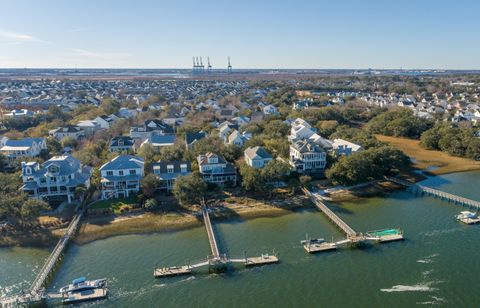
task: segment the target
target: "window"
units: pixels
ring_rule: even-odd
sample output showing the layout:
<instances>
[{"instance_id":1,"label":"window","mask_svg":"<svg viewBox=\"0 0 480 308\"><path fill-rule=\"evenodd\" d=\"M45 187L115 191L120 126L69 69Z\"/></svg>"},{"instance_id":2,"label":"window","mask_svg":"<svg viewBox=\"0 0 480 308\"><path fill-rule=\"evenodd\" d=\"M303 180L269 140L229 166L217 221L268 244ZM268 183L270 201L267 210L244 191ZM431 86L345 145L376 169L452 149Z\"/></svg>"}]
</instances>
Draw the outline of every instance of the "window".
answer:
<instances>
[{"instance_id":1,"label":"window","mask_svg":"<svg viewBox=\"0 0 480 308\"><path fill-rule=\"evenodd\" d=\"M113 176L113 171L107 171L106 174L108 176Z\"/></svg>"},{"instance_id":2,"label":"window","mask_svg":"<svg viewBox=\"0 0 480 308\"><path fill-rule=\"evenodd\" d=\"M172 165L167 165L167 173L174 173L174 166Z\"/></svg>"},{"instance_id":3,"label":"window","mask_svg":"<svg viewBox=\"0 0 480 308\"><path fill-rule=\"evenodd\" d=\"M129 174L132 175L136 175L136 170L135 169L131 169L130 171L129 169Z\"/></svg>"},{"instance_id":4,"label":"window","mask_svg":"<svg viewBox=\"0 0 480 308\"><path fill-rule=\"evenodd\" d=\"M182 173L186 173L187 171L187 165L185 164L181 164L180 168L181 166L181 171Z\"/></svg>"},{"instance_id":5,"label":"window","mask_svg":"<svg viewBox=\"0 0 480 308\"><path fill-rule=\"evenodd\" d=\"M120 170L119 172L119 176L123 176L124 174L123 170Z\"/></svg>"}]
</instances>

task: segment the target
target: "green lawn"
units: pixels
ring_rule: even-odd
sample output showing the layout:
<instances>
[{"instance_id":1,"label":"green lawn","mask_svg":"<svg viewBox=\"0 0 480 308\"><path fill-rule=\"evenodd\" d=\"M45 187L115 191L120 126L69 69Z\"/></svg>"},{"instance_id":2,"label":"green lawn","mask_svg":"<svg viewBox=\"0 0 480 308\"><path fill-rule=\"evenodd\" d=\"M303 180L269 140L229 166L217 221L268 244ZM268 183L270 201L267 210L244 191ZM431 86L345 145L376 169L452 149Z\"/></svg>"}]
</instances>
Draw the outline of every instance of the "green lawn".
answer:
<instances>
[{"instance_id":1,"label":"green lawn","mask_svg":"<svg viewBox=\"0 0 480 308\"><path fill-rule=\"evenodd\" d=\"M139 203L137 196L131 196L127 198L125 198L102 200L91 204L90 208L93 209L105 209L112 208L115 213L117 213L122 206L127 205L135 205Z\"/></svg>"}]
</instances>

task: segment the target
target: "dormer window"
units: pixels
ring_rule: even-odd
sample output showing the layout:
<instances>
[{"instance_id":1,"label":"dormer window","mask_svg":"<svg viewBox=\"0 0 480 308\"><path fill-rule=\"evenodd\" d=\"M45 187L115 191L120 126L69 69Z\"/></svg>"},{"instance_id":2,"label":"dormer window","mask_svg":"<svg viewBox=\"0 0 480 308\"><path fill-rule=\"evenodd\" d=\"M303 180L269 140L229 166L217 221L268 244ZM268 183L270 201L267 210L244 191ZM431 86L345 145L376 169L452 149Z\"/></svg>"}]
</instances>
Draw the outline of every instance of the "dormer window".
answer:
<instances>
[{"instance_id":1,"label":"dormer window","mask_svg":"<svg viewBox=\"0 0 480 308\"><path fill-rule=\"evenodd\" d=\"M172 165L167 165L167 173L174 173L174 166Z\"/></svg>"},{"instance_id":2,"label":"dormer window","mask_svg":"<svg viewBox=\"0 0 480 308\"><path fill-rule=\"evenodd\" d=\"M182 173L186 173L187 171L187 164L182 164L180 165L181 171Z\"/></svg>"}]
</instances>

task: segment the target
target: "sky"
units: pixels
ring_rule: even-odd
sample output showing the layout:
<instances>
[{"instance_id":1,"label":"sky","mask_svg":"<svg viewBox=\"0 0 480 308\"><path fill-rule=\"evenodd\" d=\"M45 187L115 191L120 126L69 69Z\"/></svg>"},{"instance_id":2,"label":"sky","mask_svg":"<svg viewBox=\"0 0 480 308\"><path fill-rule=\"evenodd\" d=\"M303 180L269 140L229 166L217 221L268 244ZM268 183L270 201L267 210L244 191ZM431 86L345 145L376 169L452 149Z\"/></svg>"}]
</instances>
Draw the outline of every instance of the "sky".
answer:
<instances>
[{"instance_id":1,"label":"sky","mask_svg":"<svg viewBox=\"0 0 480 308\"><path fill-rule=\"evenodd\" d=\"M181 0L0 0L0 68L191 68L193 56L210 57L213 68L226 68L228 55L234 68L341 69L345 68L372 69L424 68L429 69L480 69L480 1L474 0L294 0L207 0L201 1Z\"/></svg>"}]
</instances>

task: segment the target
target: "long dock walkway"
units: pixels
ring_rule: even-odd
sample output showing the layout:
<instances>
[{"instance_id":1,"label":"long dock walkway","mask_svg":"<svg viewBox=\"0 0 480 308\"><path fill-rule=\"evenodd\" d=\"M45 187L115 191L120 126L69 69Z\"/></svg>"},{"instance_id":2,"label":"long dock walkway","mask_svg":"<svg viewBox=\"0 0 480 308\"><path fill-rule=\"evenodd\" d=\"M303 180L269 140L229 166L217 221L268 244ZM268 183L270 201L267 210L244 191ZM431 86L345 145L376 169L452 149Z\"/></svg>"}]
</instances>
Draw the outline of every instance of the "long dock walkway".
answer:
<instances>
[{"instance_id":1,"label":"long dock walkway","mask_svg":"<svg viewBox=\"0 0 480 308\"><path fill-rule=\"evenodd\" d=\"M212 225L210 219L207 206L204 206L202 212L205 225L209 242L213 258L220 258L220 254L215 236Z\"/></svg>"},{"instance_id":2,"label":"long dock walkway","mask_svg":"<svg viewBox=\"0 0 480 308\"><path fill-rule=\"evenodd\" d=\"M316 196L307 189L306 188L302 188L304 192L320 211L326 215L329 219L345 233L350 241L355 242L363 241L365 238L361 233L357 232L339 217L331 210Z\"/></svg>"},{"instance_id":3,"label":"long dock walkway","mask_svg":"<svg viewBox=\"0 0 480 308\"><path fill-rule=\"evenodd\" d=\"M447 200L447 201L477 209L480 209L480 202L449 193L436 189L402 180L397 178L391 177L386 177L386 179L395 183L411 188L413 193L419 193L426 194L432 196L441 198L443 200Z\"/></svg>"},{"instance_id":4,"label":"long dock walkway","mask_svg":"<svg viewBox=\"0 0 480 308\"><path fill-rule=\"evenodd\" d=\"M43 285L50 274L65 248L68 242L75 233L83 215L83 211L79 211L74 217L68 227L65 233L59 241L47 259L31 285L28 293L21 295L9 297L1 300L0 303L2 307L12 306L18 304L36 302L41 300L47 297L47 293L44 292Z\"/></svg>"}]
</instances>

